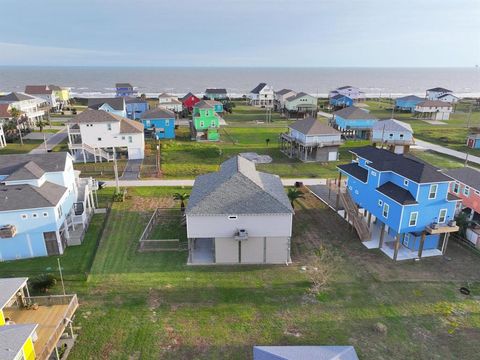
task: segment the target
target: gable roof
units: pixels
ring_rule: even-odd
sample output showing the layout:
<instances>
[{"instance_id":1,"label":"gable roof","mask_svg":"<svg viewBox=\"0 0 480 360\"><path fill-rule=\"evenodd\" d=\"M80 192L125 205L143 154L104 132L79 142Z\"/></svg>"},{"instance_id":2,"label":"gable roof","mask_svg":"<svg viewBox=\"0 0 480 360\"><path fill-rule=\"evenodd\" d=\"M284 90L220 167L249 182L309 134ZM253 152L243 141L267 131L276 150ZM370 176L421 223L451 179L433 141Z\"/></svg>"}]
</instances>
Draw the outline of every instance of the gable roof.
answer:
<instances>
[{"instance_id":1,"label":"gable roof","mask_svg":"<svg viewBox=\"0 0 480 360\"><path fill-rule=\"evenodd\" d=\"M0 327L0 358L3 360L12 360L16 359L20 351L22 351L23 346L28 339L34 332L38 326L37 324L16 324L12 325L6 325Z\"/></svg>"},{"instance_id":2,"label":"gable roof","mask_svg":"<svg viewBox=\"0 0 480 360\"><path fill-rule=\"evenodd\" d=\"M268 84L261 82L263 83L259 83L253 90L252 89L250 93L257 94L261 93L259 92Z\"/></svg>"},{"instance_id":3,"label":"gable roof","mask_svg":"<svg viewBox=\"0 0 480 360\"><path fill-rule=\"evenodd\" d=\"M433 166L418 160L412 157L407 157L400 154L396 154L384 149L379 149L372 146L366 146L364 147L355 148L349 151L360 157L369 161L368 166L379 171L389 171L393 172L418 183L443 182L448 182L452 180L449 177L439 171L439 169Z\"/></svg>"},{"instance_id":4,"label":"gable roof","mask_svg":"<svg viewBox=\"0 0 480 360\"><path fill-rule=\"evenodd\" d=\"M287 94L291 92L295 93L296 92L290 89L283 89L276 92L277 95L283 95Z\"/></svg>"},{"instance_id":5,"label":"gable roof","mask_svg":"<svg viewBox=\"0 0 480 360\"><path fill-rule=\"evenodd\" d=\"M168 119L175 118L175 115L176 116L174 112L165 108L155 108L149 110L145 112L141 115L141 119L159 119L157 118L164 119Z\"/></svg>"},{"instance_id":6,"label":"gable roof","mask_svg":"<svg viewBox=\"0 0 480 360\"><path fill-rule=\"evenodd\" d=\"M434 87L436 88L427 89L427 91L438 92L451 92L453 91L445 88L439 87Z\"/></svg>"},{"instance_id":7,"label":"gable roof","mask_svg":"<svg viewBox=\"0 0 480 360\"><path fill-rule=\"evenodd\" d=\"M33 161L29 161L21 167L17 169L9 175L6 179L8 181L29 180L32 179L39 179L44 175L45 171L41 168Z\"/></svg>"},{"instance_id":8,"label":"gable roof","mask_svg":"<svg viewBox=\"0 0 480 360\"><path fill-rule=\"evenodd\" d=\"M35 97L22 93L16 92L12 92L8 94L0 97L0 101L10 102L14 102L26 100L30 100L35 99Z\"/></svg>"},{"instance_id":9,"label":"gable roof","mask_svg":"<svg viewBox=\"0 0 480 360\"><path fill-rule=\"evenodd\" d=\"M480 191L480 171L474 169L469 167L462 167L464 168L453 169L446 171L445 170L445 174L453 179L458 181L470 187Z\"/></svg>"},{"instance_id":10,"label":"gable roof","mask_svg":"<svg viewBox=\"0 0 480 360\"><path fill-rule=\"evenodd\" d=\"M10 104L0 104L0 118L10 118L12 117L9 111Z\"/></svg>"},{"instance_id":11,"label":"gable roof","mask_svg":"<svg viewBox=\"0 0 480 360\"><path fill-rule=\"evenodd\" d=\"M102 105L107 104L115 110L124 110L125 108L125 102L124 98L120 97L116 97L114 98L92 98L88 99L88 108L98 110Z\"/></svg>"},{"instance_id":12,"label":"gable roof","mask_svg":"<svg viewBox=\"0 0 480 360\"><path fill-rule=\"evenodd\" d=\"M59 86L50 84L47 86L52 90L57 91L66 90L66 88L63 88Z\"/></svg>"},{"instance_id":13,"label":"gable roof","mask_svg":"<svg viewBox=\"0 0 480 360\"><path fill-rule=\"evenodd\" d=\"M26 277L16 277L14 278L0 278L0 310L4 308L13 296L23 287L27 284L28 278Z\"/></svg>"},{"instance_id":14,"label":"gable roof","mask_svg":"<svg viewBox=\"0 0 480 360\"><path fill-rule=\"evenodd\" d=\"M417 202L410 192L406 189L399 186L389 181L377 188L377 190L381 193L390 198L403 205L417 204Z\"/></svg>"},{"instance_id":15,"label":"gable roof","mask_svg":"<svg viewBox=\"0 0 480 360\"><path fill-rule=\"evenodd\" d=\"M202 100L198 102L192 107L200 109L208 109L213 108L215 104L214 104L210 101L204 100Z\"/></svg>"},{"instance_id":16,"label":"gable roof","mask_svg":"<svg viewBox=\"0 0 480 360\"><path fill-rule=\"evenodd\" d=\"M174 96L168 93L164 92L163 92L159 94L158 97L159 98L174 98Z\"/></svg>"},{"instance_id":17,"label":"gable roof","mask_svg":"<svg viewBox=\"0 0 480 360\"><path fill-rule=\"evenodd\" d=\"M0 211L6 211L28 209L51 207L56 206L67 190L67 188L47 181L39 187L26 184L18 185L0 185Z\"/></svg>"},{"instance_id":18,"label":"gable roof","mask_svg":"<svg viewBox=\"0 0 480 360\"><path fill-rule=\"evenodd\" d=\"M344 90L350 88L357 89L359 89L355 87L350 85L346 85L346 86L339 87L335 90Z\"/></svg>"},{"instance_id":19,"label":"gable roof","mask_svg":"<svg viewBox=\"0 0 480 360\"><path fill-rule=\"evenodd\" d=\"M372 129L374 130L389 131L407 131L413 134L413 130L410 124L394 119L386 119L388 120L383 120L379 121L374 124Z\"/></svg>"},{"instance_id":20,"label":"gable roof","mask_svg":"<svg viewBox=\"0 0 480 360\"><path fill-rule=\"evenodd\" d=\"M426 100L424 101L419 103L415 106L422 107L438 107L442 108L447 107L452 107L452 105L448 102L437 100Z\"/></svg>"},{"instance_id":21,"label":"gable roof","mask_svg":"<svg viewBox=\"0 0 480 360\"><path fill-rule=\"evenodd\" d=\"M148 102L147 101L140 98L134 97L124 97L125 103L128 104L136 103L140 103L144 104Z\"/></svg>"},{"instance_id":22,"label":"gable roof","mask_svg":"<svg viewBox=\"0 0 480 360\"><path fill-rule=\"evenodd\" d=\"M212 94L227 94L227 90L224 88L209 88L204 92L207 94L211 93Z\"/></svg>"},{"instance_id":23,"label":"gable roof","mask_svg":"<svg viewBox=\"0 0 480 360\"><path fill-rule=\"evenodd\" d=\"M39 94L51 94L53 93L53 89L50 88L46 85L27 85L25 88L25 93L28 94L36 95Z\"/></svg>"},{"instance_id":24,"label":"gable roof","mask_svg":"<svg viewBox=\"0 0 480 360\"><path fill-rule=\"evenodd\" d=\"M328 125L323 123L316 119L312 117L304 119L298 120L289 126L290 128L295 130L303 134L308 135L322 135L341 134L341 132Z\"/></svg>"},{"instance_id":25,"label":"gable roof","mask_svg":"<svg viewBox=\"0 0 480 360\"><path fill-rule=\"evenodd\" d=\"M333 99L338 100L344 98L346 98L352 100L351 98L346 95L340 94L336 94L338 95L334 95L334 96L330 98Z\"/></svg>"},{"instance_id":26,"label":"gable roof","mask_svg":"<svg viewBox=\"0 0 480 360\"><path fill-rule=\"evenodd\" d=\"M238 155L222 163L218 172L197 176L195 181L186 211L187 215L265 214L291 214L293 211L279 176L257 171L254 163Z\"/></svg>"},{"instance_id":27,"label":"gable roof","mask_svg":"<svg viewBox=\"0 0 480 360\"><path fill-rule=\"evenodd\" d=\"M286 101L292 101L296 100L305 96L308 96L313 98L313 96L304 92L300 92L296 94L287 98Z\"/></svg>"},{"instance_id":28,"label":"gable roof","mask_svg":"<svg viewBox=\"0 0 480 360\"><path fill-rule=\"evenodd\" d=\"M0 175L11 175L16 172L27 164L32 162L44 172L53 172L64 171L67 159L70 155L66 152L49 152L51 153L33 154L18 154L0 155Z\"/></svg>"},{"instance_id":29,"label":"gable roof","mask_svg":"<svg viewBox=\"0 0 480 360\"><path fill-rule=\"evenodd\" d=\"M344 108L334 112L334 115L342 117L343 119L354 120L358 120L369 119L378 120L375 116L368 112L364 110L354 106L351 106Z\"/></svg>"},{"instance_id":30,"label":"gable roof","mask_svg":"<svg viewBox=\"0 0 480 360\"><path fill-rule=\"evenodd\" d=\"M448 97L452 97L458 99L460 98L451 93L446 93L448 94L444 94L438 97L438 99L440 99Z\"/></svg>"},{"instance_id":31,"label":"gable roof","mask_svg":"<svg viewBox=\"0 0 480 360\"><path fill-rule=\"evenodd\" d=\"M133 86L129 83L116 83L116 88L132 88L133 90Z\"/></svg>"},{"instance_id":32,"label":"gable roof","mask_svg":"<svg viewBox=\"0 0 480 360\"><path fill-rule=\"evenodd\" d=\"M182 100L180 101L185 101L189 98L191 97L195 97L195 98L199 99L198 97L191 92L188 93L180 99Z\"/></svg>"},{"instance_id":33,"label":"gable roof","mask_svg":"<svg viewBox=\"0 0 480 360\"><path fill-rule=\"evenodd\" d=\"M357 163L353 162L352 163L340 165L337 167L340 169L351 175L357 179L365 183L367 183L366 182L368 178L368 171L364 168L360 166Z\"/></svg>"},{"instance_id":34,"label":"gable roof","mask_svg":"<svg viewBox=\"0 0 480 360\"><path fill-rule=\"evenodd\" d=\"M408 101L423 101L426 99L417 96L415 95L407 95L409 96L400 97L395 100Z\"/></svg>"},{"instance_id":35,"label":"gable roof","mask_svg":"<svg viewBox=\"0 0 480 360\"><path fill-rule=\"evenodd\" d=\"M121 117L120 122L120 134L128 134L143 133L144 129L144 127L142 123L137 121Z\"/></svg>"},{"instance_id":36,"label":"gable roof","mask_svg":"<svg viewBox=\"0 0 480 360\"><path fill-rule=\"evenodd\" d=\"M100 110L88 109L78 114L72 119L67 121L67 123L77 123L75 124L84 123L91 123L118 122L125 118L118 115L108 112Z\"/></svg>"},{"instance_id":37,"label":"gable roof","mask_svg":"<svg viewBox=\"0 0 480 360\"><path fill-rule=\"evenodd\" d=\"M254 346L254 355L253 360L308 360L306 359L315 360L313 359L322 360L358 360L358 357L353 346Z\"/></svg>"}]
</instances>

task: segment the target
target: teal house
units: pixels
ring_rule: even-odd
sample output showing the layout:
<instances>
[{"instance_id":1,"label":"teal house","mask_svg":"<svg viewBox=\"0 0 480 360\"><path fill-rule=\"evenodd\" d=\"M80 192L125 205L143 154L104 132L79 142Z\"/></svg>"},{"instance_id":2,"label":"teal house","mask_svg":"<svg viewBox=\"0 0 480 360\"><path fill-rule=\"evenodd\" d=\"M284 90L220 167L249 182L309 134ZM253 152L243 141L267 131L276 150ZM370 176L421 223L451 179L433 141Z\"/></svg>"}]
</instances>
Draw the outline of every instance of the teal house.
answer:
<instances>
[{"instance_id":1,"label":"teal house","mask_svg":"<svg viewBox=\"0 0 480 360\"><path fill-rule=\"evenodd\" d=\"M339 130L343 132L345 136L363 139L369 139L374 125L378 120L375 116L364 110L354 106L350 106L334 112L333 117L334 126Z\"/></svg>"},{"instance_id":2,"label":"teal house","mask_svg":"<svg viewBox=\"0 0 480 360\"><path fill-rule=\"evenodd\" d=\"M408 96L397 98L395 101L395 109L397 110L414 112L416 105L424 101L425 99L419 97L414 95L408 95Z\"/></svg>"},{"instance_id":3,"label":"teal house","mask_svg":"<svg viewBox=\"0 0 480 360\"><path fill-rule=\"evenodd\" d=\"M170 110L162 108L156 108L147 111L142 114L140 119L144 126L145 132L149 133L157 139L175 139L175 113Z\"/></svg>"}]
</instances>

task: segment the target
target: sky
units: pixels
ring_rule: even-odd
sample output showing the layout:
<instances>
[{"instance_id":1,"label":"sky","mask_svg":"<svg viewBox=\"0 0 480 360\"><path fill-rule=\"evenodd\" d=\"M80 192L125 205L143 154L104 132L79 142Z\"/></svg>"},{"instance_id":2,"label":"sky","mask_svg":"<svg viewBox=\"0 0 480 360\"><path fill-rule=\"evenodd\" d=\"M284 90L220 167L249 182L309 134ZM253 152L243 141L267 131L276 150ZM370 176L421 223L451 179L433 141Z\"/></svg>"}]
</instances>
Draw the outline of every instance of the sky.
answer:
<instances>
[{"instance_id":1,"label":"sky","mask_svg":"<svg viewBox=\"0 0 480 360\"><path fill-rule=\"evenodd\" d=\"M480 63L480 0L213 0L0 0L3 15L0 31L0 65L85 66L218 66L273 67L472 67Z\"/></svg>"}]
</instances>

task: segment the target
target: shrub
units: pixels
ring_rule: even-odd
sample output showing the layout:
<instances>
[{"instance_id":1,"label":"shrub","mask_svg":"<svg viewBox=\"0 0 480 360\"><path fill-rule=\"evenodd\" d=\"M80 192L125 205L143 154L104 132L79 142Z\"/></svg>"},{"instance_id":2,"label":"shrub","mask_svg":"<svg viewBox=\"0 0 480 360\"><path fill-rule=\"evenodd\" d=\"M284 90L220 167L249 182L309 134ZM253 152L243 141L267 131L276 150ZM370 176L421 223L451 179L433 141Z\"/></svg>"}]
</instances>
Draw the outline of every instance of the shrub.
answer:
<instances>
[{"instance_id":1,"label":"shrub","mask_svg":"<svg viewBox=\"0 0 480 360\"><path fill-rule=\"evenodd\" d=\"M39 292L46 292L51 288L55 286L57 281L53 274L42 274L32 278L29 280L29 284L32 289L33 290Z\"/></svg>"}]
</instances>

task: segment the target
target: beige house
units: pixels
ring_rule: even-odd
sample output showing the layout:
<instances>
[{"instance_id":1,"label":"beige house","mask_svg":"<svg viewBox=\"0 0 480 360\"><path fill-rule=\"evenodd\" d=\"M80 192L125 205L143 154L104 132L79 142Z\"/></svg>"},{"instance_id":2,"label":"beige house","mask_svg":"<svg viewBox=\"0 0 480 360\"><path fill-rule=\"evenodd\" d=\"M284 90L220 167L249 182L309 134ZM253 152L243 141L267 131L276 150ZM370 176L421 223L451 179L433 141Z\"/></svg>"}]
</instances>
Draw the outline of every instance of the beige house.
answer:
<instances>
[{"instance_id":1,"label":"beige house","mask_svg":"<svg viewBox=\"0 0 480 360\"><path fill-rule=\"evenodd\" d=\"M218 172L202 175L196 178L186 211L187 233L189 245L188 264L285 264L290 262L290 245L293 211L279 176L257 171L254 163L240 156L235 156L222 164Z\"/></svg>"}]
</instances>

